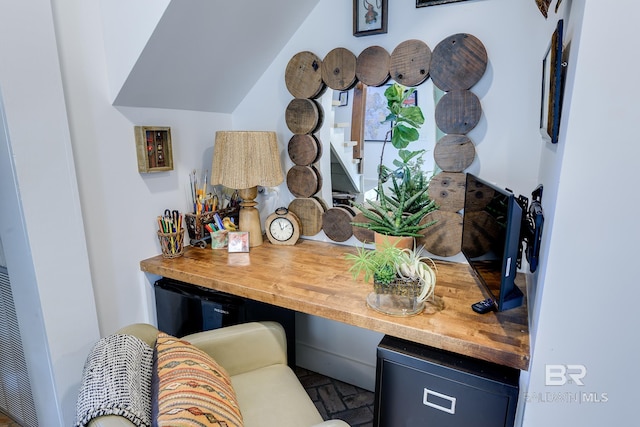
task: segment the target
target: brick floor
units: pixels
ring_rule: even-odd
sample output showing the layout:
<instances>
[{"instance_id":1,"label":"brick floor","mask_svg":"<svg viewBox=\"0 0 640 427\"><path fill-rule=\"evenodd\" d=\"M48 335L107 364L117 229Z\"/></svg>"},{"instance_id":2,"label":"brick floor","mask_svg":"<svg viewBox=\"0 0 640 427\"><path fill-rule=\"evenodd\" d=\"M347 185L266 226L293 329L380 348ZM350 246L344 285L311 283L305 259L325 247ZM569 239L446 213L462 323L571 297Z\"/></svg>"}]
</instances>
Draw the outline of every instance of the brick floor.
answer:
<instances>
[{"instance_id":1,"label":"brick floor","mask_svg":"<svg viewBox=\"0 0 640 427\"><path fill-rule=\"evenodd\" d=\"M374 393L346 383L330 378L308 370L298 367L295 372L301 383L325 420L332 419L342 419L353 427L373 427Z\"/></svg>"}]
</instances>

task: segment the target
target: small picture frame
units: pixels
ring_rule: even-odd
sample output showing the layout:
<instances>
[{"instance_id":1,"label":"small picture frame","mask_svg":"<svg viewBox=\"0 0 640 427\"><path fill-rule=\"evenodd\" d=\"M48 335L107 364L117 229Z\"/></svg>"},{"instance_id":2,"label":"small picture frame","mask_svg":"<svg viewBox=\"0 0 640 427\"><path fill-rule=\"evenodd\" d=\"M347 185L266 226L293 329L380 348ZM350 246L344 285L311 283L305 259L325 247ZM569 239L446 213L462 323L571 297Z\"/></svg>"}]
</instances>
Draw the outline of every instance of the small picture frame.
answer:
<instances>
[{"instance_id":1,"label":"small picture frame","mask_svg":"<svg viewBox=\"0 0 640 427\"><path fill-rule=\"evenodd\" d=\"M378 34L383 34L387 33L387 22L388 0L353 0L353 35L357 37Z\"/></svg>"},{"instance_id":2,"label":"small picture frame","mask_svg":"<svg viewBox=\"0 0 640 427\"><path fill-rule=\"evenodd\" d=\"M172 148L171 131L169 127L135 126L134 128L136 143L136 148L139 173L147 173L168 171L173 170L173 163Z\"/></svg>"},{"instance_id":3,"label":"small picture frame","mask_svg":"<svg viewBox=\"0 0 640 427\"><path fill-rule=\"evenodd\" d=\"M418 91L416 90L415 89L412 93L403 103L404 106L417 106L418 104L418 100L417 95L418 97Z\"/></svg>"},{"instance_id":4,"label":"small picture frame","mask_svg":"<svg viewBox=\"0 0 640 427\"><path fill-rule=\"evenodd\" d=\"M348 104L348 98L349 92L347 91L340 91L338 95L338 106L347 106Z\"/></svg>"},{"instance_id":5,"label":"small picture frame","mask_svg":"<svg viewBox=\"0 0 640 427\"><path fill-rule=\"evenodd\" d=\"M546 52L542 62L542 77L540 123L540 131L542 136L545 141L554 144L558 143L559 130L562 104L563 78L564 74L563 65L563 20L559 20L552 36L550 44Z\"/></svg>"},{"instance_id":6,"label":"small picture frame","mask_svg":"<svg viewBox=\"0 0 640 427\"><path fill-rule=\"evenodd\" d=\"M228 233L228 253L240 253L249 252L249 231L234 231Z\"/></svg>"},{"instance_id":7,"label":"small picture frame","mask_svg":"<svg viewBox=\"0 0 640 427\"><path fill-rule=\"evenodd\" d=\"M416 8L431 6L457 2L466 1L467 0L416 0Z\"/></svg>"}]
</instances>

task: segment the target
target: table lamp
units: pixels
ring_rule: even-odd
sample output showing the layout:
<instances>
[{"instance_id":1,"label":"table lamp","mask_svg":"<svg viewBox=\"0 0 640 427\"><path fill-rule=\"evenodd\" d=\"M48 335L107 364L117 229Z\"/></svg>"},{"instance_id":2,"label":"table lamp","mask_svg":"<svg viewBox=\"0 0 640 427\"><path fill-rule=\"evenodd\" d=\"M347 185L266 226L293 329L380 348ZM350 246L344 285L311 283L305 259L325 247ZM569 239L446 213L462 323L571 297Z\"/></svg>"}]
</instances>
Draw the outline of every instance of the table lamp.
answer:
<instances>
[{"instance_id":1,"label":"table lamp","mask_svg":"<svg viewBox=\"0 0 640 427\"><path fill-rule=\"evenodd\" d=\"M221 184L226 187L237 190L241 199L239 217L239 231L249 231L249 247L259 246L263 243L262 230L259 213L256 208L257 186L278 186L284 179L279 157L277 137L275 132L267 131L216 131L210 184L215 185Z\"/></svg>"}]
</instances>

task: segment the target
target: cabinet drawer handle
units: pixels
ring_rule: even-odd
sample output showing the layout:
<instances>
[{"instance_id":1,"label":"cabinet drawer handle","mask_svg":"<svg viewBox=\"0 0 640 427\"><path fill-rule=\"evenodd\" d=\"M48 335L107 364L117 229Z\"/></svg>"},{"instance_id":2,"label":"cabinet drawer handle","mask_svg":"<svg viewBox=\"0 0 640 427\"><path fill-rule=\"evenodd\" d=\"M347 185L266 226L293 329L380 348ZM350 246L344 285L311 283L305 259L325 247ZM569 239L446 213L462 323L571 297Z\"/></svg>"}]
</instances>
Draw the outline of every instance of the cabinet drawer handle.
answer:
<instances>
[{"instance_id":1,"label":"cabinet drawer handle","mask_svg":"<svg viewBox=\"0 0 640 427\"><path fill-rule=\"evenodd\" d=\"M450 414L455 414L456 398L431 390L424 388L423 400L423 404L425 405ZM450 407L445 407L432 402L428 400L430 395L432 395L450 402Z\"/></svg>"}]
</instances>

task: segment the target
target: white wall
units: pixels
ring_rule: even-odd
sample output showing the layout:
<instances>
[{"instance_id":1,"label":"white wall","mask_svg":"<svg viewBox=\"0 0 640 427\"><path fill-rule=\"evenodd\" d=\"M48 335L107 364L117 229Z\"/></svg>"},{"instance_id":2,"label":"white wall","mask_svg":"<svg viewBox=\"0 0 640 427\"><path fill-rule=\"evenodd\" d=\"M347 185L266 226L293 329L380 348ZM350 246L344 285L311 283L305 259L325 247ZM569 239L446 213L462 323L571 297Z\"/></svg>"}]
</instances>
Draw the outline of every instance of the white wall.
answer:
<instances>
[{"instance_id":1,"label":"white wall","mask_svg":"<svg viewBox=\"0 0 640 427\"><path fill-rule=\"evenodd\" d=\"M37 0L30 2L9 2L0 5L0 71L0 115L4 116L0 122L0 161L1 181L0 236L3 245L23 341L39 421L44 425L71 425L81 370L90 347L99 336L80 205L55 39L51 6L48 0Z\"/></svg>"},{"instance_id":2,"label":"white wall","mask_svg":"<svg viewBox=\"0 0 640 427\"><path fill-rule=\"evenodd\" d=\"M161 252L155 232L157 228L155 218L167 208L186 211L188 206L187 191L190 171L195 168L199 172L210 168L214 134L217 129L231 128L231 115L160 109L115 108L111 105L112 93L109 82L102 27L101 9L98 1L61 1L56 20L63 78L84 217L101 333L108 334L129 323L154 320L154 302L151 288L144 274L139 269L139 261ZM174 166L174 171L147 174L138 174L135 146L134 125L171 126ZM144 27L139 31L148 32Z\"/></svg>"},{"instance_id":3,"label":"white wall","mask_svg":"<svg viewBox=\"0 0 640 427\"><path fill-rule=\"evenodd\" d=\"M530 374L530 386L526 391L525 426L550 426L573 425L590 426L635 424L637 388L640 376L637 366L637 303L640 293L636 278L635 247L640 237L635 214L638 204L635 196L637 160L640 154L640 148L634 140L634 126L639 114L637 102L640 91L635 83L638 65L637 56L627 53L623 42L635 36L636 19L640 6L632 0L617 1L615 9L604 3L573 0L568 18L571 56L568 65L567 94L569 99L564 108L558 147L544 146L541 180L547 181L551 196L557 193L557 200L549 205L553 215L547 240L540 281L545 287L540 290L539 319ZM584 365L587 374L581 381L585 384L545 385L547 364Z\"/></svg>"}]
</instances>

